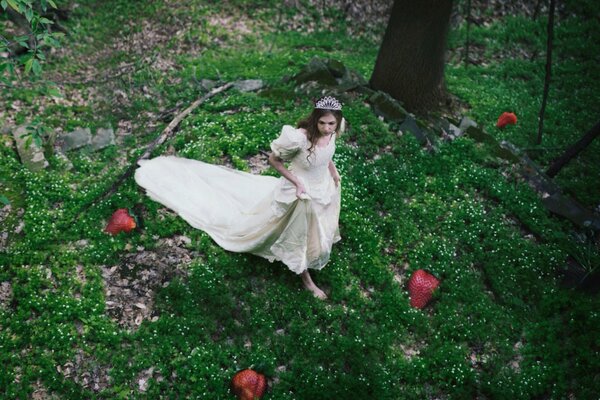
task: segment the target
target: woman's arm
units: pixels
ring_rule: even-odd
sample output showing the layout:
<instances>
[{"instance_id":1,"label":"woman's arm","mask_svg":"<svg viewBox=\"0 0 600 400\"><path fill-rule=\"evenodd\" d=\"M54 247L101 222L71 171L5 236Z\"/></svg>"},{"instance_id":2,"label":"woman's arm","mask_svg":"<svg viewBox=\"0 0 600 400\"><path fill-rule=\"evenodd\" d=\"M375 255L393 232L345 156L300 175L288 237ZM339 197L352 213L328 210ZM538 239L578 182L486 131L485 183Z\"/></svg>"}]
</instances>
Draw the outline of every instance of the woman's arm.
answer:
<instances>
[{"instance_id":1,"label":"woman's arm","mask_svg":"<svg viewBox=\"0 0 600 400\"><path fill-rule=\"evenodd\" d=\"M341 179L341 178L332 160L330 160L329 163L328 168L336 186L337 187L338 186Z\"/></svg>"},{"instance_id":2,"label":"woman's arm","mask_svg":"<svg viewBox=\"0 0 600 400\"><path fill-rule=\"evenodd\" d=\"M295 175L292 174L284 165L282 159L278 157L271 153L268 160L271 166L277 170L281 175L287 179L296 186L296 195L299 199L301 194L306 192L305 188Z\"/></svg>"}]
</instances>

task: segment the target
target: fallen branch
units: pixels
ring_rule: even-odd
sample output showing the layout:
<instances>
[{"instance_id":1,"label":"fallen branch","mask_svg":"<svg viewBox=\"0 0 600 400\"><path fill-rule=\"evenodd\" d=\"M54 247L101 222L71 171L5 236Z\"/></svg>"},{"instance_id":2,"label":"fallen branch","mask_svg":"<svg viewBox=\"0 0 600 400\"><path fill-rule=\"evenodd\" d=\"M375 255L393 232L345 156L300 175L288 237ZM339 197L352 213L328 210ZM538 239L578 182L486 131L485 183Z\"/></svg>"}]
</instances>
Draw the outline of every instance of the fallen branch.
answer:
<instances>
[{"instance_id":1,"label":"fallen branch","mask_svg":"<svg viewBox=\"0 0 600 400\"><path fill-rule=\"evenodd\" d=\"M94 199L77 213L74 220L77 220L81 214L88 210L91 206L115 193L118 187L120 187L123 182L132 175L136 168L139 161L148 158L153 150L158 146L162 144L176 132L176 129L182 120L186 117L195 109L207 100L220 93L227 90L233 86L233 83L228 83L212 90L194 102L187 108L176 116L156 139L148 146L143 154L132 164L125 171L112 185L99 196Z\"/></svg>"}]
</instances>

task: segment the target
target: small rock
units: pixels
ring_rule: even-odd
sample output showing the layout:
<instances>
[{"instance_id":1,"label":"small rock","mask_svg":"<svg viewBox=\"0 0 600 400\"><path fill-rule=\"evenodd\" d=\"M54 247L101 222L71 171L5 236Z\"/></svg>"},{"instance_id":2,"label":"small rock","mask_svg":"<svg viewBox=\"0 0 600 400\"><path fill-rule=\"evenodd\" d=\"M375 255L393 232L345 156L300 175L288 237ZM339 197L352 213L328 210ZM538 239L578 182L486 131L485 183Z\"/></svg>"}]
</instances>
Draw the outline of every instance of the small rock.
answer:
<instances>
[{"instance_id":1,"label":"small rock","mask_svg":"<svg viewBox=\"0 0 600 400\"><path fill-rule=\"evenodd\" d=\"M237 89L242 92L250 92L259 90L263 88L265 83L261 80L242 80L234 83L233 87Z\"/></svg>"},{"instance_id":2,"label":"small rock","mask_svg":"<svg viewBox=\"0 0 600 400\"><path fill-rule=\"evenodd\" d=\"M337 82L335 78L324 61L318 58L313 58L294 78L298 83L302 83L310 81L316 81L322 84L329 85L335 85Z\"/></svg>"},{"instance_id":3,"label":"small rock","mask_svg":"<svg viewBox=\"0 0 600 400\"><path fill-rule=\"evenodd\" d=\"M418 126L415 119L411 116L407 116L404 121L399 127L401 131L405 132L409 132L413 134L416 138L418 142L422 145L428 142L427 136Z\"/></svg>"},{"instance_id":4,"label":"small rock","mask_svg":"<svg viewBox=\"0 0 600 400\"><path fill-rule=\"evenodd\" d=\"M55 147L55 149L54 153L57 158L61 160L61 161L64 165L65 170L69 171L72 170L73 166L72 162L70 160L62 151L60 147Z\"/></svg>"},{"instance_id":5,"label":"small rock","mask_svg":"<svg viewBox=\"0 0 600 400\"><path fill-rule=\"evenodd\" d=\"M386 93L382 92L377 92L369 98L369 102L372 106L374 111L378 116L382 116L385 120L397 122L403 121L410 114L403 108L399 102Z\"/></svg>"},{"instance_id":6,"label":"small rock","mask_svg":"<svg viewBox=\"0 0 600 400\"><path fill-rule=\"evenodd\" d=\"M21 126L12 132L15 140L21 163L31 171L39 171L47 167L49 164L45 158L42 148L35 144L35 143L29 135L25 126Z\"/></svg>"},{"instance_id":7,"label":"small rock","mask_svg":"<svg viewBox=\"0 0 600 400\"><path fill-rule=\"evenodd\" d=\"M93 151L97 151L112 145L115 145L115 137L114 132L112 128L99 128L95 136L91 140L91 148Z\"/></svg>"},{"instance_id":8,"label":"small rock","mask_svg":"<svg viewBox=\"0 0 600 400\"><path fill-rule=\"evenodd\" d=\"M471 127L478 127L477 123L471 119L467 117L463 117L461 120L461 121L458 128L463 132L467 130L467 128Z\"/></svg>"},{"instance_id":9,"label":"small rock","mask_svg":"<svg viewBox=\"0 0 600 400\"><path fill-rule=\"evenodd\" d=\"M60 140L63 142L61 147L64 152L77 149L92 144L92 137L91 132L89 128L77 128L77 129L69 133L60 136Z\"/></svg>"},{"instance_id":10,"label":"small rock","mask_svg":"<svg viewBox=\"0 0 600 400\"><path fill-rule=\"evenodd\" d=\"M208 91L209 91L216 87L217 86L217 82L212 80L206 79L202 79L200 82L200 86L204 89Z\"/></svg>"}]
</instances>

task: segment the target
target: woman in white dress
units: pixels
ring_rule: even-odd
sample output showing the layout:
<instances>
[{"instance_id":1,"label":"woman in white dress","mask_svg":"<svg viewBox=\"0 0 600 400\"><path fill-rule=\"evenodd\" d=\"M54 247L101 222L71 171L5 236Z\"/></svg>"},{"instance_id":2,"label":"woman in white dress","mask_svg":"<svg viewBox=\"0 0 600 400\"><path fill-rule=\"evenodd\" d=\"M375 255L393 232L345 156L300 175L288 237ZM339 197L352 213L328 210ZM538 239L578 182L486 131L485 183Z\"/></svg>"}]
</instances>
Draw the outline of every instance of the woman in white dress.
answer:
<instances>
[{"instance_id":1,"label":"woman in white dress","mask_svg":"<svg viewBox=\"0 0 600 400\"><path fill-rule=\"evenodd\" d=\"M270 164L283 176L279 178L252 174L185 158L160 156L151 160L142 160L134 178L151 198L176 212L191 225L206 232L223 248L230 251L251 253L273 261L281 261L292 271L301 276L304 286L322 300L327 296L311 279L309 269L319 270L328 263L333 243L340 240L338 225L341 195L340 176L332 160L335 149L335 141L344 129L340 101L328 96L317 101L311 115L299 122L297 128L287 125L283 127L280 136L271 143ZM289 162L289 168L285 167L284 162Z\"/></svg>"}]
</instances>

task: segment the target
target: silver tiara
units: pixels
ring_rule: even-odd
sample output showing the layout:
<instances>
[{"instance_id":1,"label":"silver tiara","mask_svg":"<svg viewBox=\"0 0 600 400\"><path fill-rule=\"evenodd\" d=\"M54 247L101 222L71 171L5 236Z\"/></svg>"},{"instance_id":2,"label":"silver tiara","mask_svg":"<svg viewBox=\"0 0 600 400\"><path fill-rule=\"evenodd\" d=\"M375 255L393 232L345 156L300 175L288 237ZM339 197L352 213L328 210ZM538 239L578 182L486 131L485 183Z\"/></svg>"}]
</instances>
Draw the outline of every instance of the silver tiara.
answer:
<instances>
[{"instance_id":1,"label":"silver tiara","mask_svg":"<svg viewBox=\"0 0 600 400\"><path fill-rule=\"evenodd\" d=\"M338 100L333 97L329 96L325 96L316 102L315 107L316 109L335 110L340 110L342 109L342 105Z\"/></svg>"}]
</instances>

